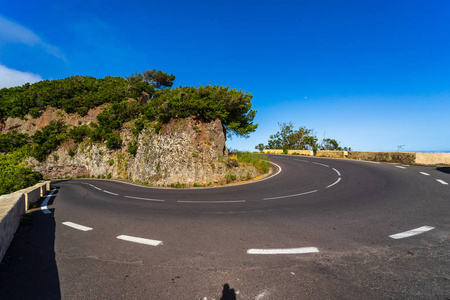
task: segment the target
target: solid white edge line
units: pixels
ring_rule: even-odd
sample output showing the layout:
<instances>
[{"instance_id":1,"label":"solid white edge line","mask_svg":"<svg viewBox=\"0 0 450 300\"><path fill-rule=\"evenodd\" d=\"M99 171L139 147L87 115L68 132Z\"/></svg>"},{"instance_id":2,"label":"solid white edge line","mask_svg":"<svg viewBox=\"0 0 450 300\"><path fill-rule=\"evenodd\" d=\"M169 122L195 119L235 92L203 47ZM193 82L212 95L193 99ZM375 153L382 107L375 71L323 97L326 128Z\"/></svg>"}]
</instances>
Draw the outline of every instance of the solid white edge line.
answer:
<instances>
[{"instance_id":1,"label":"solid white edge line","mask_svg":"<svg viewBox=\"0 0 450 300\"><path fill-rule=\"evenodd\" d=\"M143 198L139 197L127 196L123 196L127 198L140 200L151 201L159 202L163 202L166 200L157 199Z\"/></svg>"},{"instance_id":2,"label":"solid white edge line","mask_svg":"<svg viewBox=\"0 0 450 300\"><path fill-rule=\"evenodd\" d=\"M86 226L81 225L71 222L63 222L62 224L72 228L77 229L83 231L89 231L94 229Z\"/></svg>"},{"instance_id":3,"label":"solid white edge line","mask_svg":"<svg viewBox=\"0 0 450 300\"><path fill-rule=\"evenodd\" d=\"M440 179L437 179L435 180L444 185L448 185L448 183Z\"/></svg>"},{"instance_id":4,"label":"solid white edge line","mask_svg":"<svg viewBox=\"0 0 450 300\"><path fill-rule=\"evenodd\" d=\"M297 248L279 249L249 249L246 254L300 254L315 253L319 252L318 248L314 247L305 247L301 248Z\"/></svg>"},{"instance_id":5,"label":"solid white edge line","mask_svg":"<svg viewBox=\"0 0 450 300\"><path fill-rule=\"evenodd\" d=\"M103 190L103 192L113 195L118 196L120 195L112 192L106 191L108 190Z\"/></svg>"},{"instance_id":6,"label":"solid white edge line","mask_svg":"<svg viewBox=\"0 0 450 300\"><path fill-rule=\"evenodd\" d=\"M142 238L125 235L121 235L116 237L118 239L136 243L148 245L153 246L157 246L163 243L162 242L162 241L155 240Z\"/></svg>"},{"instance_id":7,"label":"solid white edge line","mask_svg":"<svg viewBox=\"0 0 450 300\"><path fill-rule=\"evenodd\" d=\"M335 185L336 184L340 182L341 178L340 176L337 181L330 185L325 188L328 188Z\"/></svg>"},{"instance_id":8,"label":"solid white edge line","mask_svg":"<svg viewBox=\"0 0 450 300\"><path fill-rule=\"evenodd\" d=\"M222 201L191 201L185 200L187 201L176 201L179 203L200 203L205 204L226 203L239 203L246 202L246 200L240 200Z\"/></svg>"},{"instance_id":9,"label":"solid white edge line","mask_svg":"<svg viewBox=\"0 0 450 300\"><path fill-rule=\"evenodd\" d=\"M41 209L44 214L49 214L52 212L48 209L47 204L48 206L48 201L49 201L53 194L56 190L57 189L53 189L50 193L45 199L42 203L41 205Z\"/></svg>"},{"instance_id":10,"label":"solid white edge line","mask_svg":"<svg viewBox=\"0 0 450 300\"><path fill-rule=\"evenodd\" d=\"M421 172L419 173L426 176L430 176L430 174L425 172Z\"/></svg>"},{"instance_id":11,"label":"solid white edge line","mask_svg":"<svg viewBox=\"0 0 450 300\"><path fill-rule=\"evenodd\" d=\"M330 167L327 165L315 162L312 163L318 165L319 165L327 167Z\"/></svg>"},{"instance_id":12,"label":"solid white edge line","mask_svg":"<svg viewBox=\"0 0 450 300\"><path fill-rule=\"evenodd\" d=\"M434 227L428 226L422 226L422 227L414 229L404 232L388 236L391 238L396 239L400 239L409 237L421 234L422 233L435 229Z\"/></svg>"},{"instance_id":13,"label":"solid white edge line","mask_svg":"<svg viewBox=\"0 0 450 300\"><path fill-rule=\"evenodd\" d=\"M263 198L263 200L270 200L286 198L299 196L313 193L317 192L319 190L315 190L311 191L298 194L290 195L275 197L267 198Z\"/></svg>"},{"instance_id":14,"label":"solid white edge line","mask_svg":"<svg viewBox=\"0 0 450 300\"><path fill-rule=\"evenodd\" d=\"M339 175L337 176L341 176L340 172L336 169L335 168L331 168Z\"/></svg>"}]
</instances>

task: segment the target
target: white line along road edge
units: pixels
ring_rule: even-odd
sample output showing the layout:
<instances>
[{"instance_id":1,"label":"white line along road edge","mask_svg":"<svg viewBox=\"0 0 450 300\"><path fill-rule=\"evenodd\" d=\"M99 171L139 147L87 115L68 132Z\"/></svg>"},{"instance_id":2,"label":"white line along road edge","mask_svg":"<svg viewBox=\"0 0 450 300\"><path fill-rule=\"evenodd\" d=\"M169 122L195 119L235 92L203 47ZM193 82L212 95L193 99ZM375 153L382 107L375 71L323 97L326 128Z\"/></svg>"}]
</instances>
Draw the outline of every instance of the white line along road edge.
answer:
<instances>
[{"instance_id":1,"label":"white line along road edge","mask_svg":"<svg viewBox=\"0 0 450 300\"><path fill-rule=\"evenodd\" d=\"M123 240L131 242L153 246L157 246L163 243L162 242L162 241L155 240L142 238L125 235L119 235L121 236L117 236L117 239Z\"/></svg>"},{"instance_id":2,"label":"white line along road edge","mask_svg":"<svg viewBox=\"0 0 450 300\"><path fill-rule=\"evenodd\" d=\"M435 229L434 227L428 226L422 226L422 227L414 229L404 232L388 236L394 239L400 239L409 237L421 234L428 231Z\"/></svg>"},{"instance_id":3,"label":"white line along road edge","mask_svg":"<svg viewBox=\"0 0 450 300\"><path fill-rule=\"evenodd\" d=\"M86 226L81 225L71 222L63 222L62 224L72 228L77 229L83 231L89 231L94 229Z\"/></svg>"},{"instance_id":4,"label":"white line along road edge","mask_svg":"<svg viewBox=\"0 0 450 300\"><path fill-rule=\"evenodd\" d=\"M246 254L300 254L315 253L319 252L318 248L314 247L305 247L301 248L297 248L279 249L249 249Z\"/></svg>"},{"instance_id":5,"label":"white line along road edge","mask_svg":"<svg viewBox=\"0 0 450 300\"><path fill-rule=\"evenodd\" d=\"M41 205L41 209L44 214L51 214L51 212L48 208L47 206L49 201L53 194L56 190L57 189L53 189L50 193L45 199L42 203Z\"/></svg>"}]
</instances>

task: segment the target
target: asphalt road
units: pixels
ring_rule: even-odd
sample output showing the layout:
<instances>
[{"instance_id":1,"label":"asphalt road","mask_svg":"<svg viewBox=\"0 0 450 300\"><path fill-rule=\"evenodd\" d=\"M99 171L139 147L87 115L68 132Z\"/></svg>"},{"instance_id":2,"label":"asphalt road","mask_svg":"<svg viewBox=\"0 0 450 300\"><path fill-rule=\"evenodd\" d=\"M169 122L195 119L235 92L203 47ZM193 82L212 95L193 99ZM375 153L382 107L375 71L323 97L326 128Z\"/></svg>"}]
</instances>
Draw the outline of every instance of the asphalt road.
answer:
<instances>
[{"instance_id":1,"label":"asphalt road","mask_svg":"<svg viewBox=\"0 0 450 300\"><path fill-rule=\"evenodd\" d=\"M45 209L38 209L32 213L32 220L21 226L0 267L0 299L298 299L450 299L450 168L434 168L371 163L359 161L293 156L271 156L277 175L265 180L249 184L207 189L159 189L106 180L74 180L53 182L56 190Z\"/></svg>"}]
</instances>

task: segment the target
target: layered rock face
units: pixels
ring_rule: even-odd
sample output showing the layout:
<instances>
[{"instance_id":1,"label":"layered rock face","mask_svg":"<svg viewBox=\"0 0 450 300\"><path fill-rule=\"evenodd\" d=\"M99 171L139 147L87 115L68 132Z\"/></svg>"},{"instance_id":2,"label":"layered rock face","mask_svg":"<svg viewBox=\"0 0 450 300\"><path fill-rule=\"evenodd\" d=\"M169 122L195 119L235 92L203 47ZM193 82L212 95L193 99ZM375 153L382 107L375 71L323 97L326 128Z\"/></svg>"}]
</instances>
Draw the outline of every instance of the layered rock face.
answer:
<instances>
[{"instance_id":1,"label":"layered rock face","mask_svg":"<svg viewBox=\"0 0 450 300\"><path fill-rule=\"evenodd\" d=\"M193 118L186 119L174 119L156 130L154 126L146 126L137 137L133 135L129 126L124 126L120 134L123 141L122 149L116 150L108 149L105 144L95 144L84 142L78 145L71 142L67 142L54 152L43 162L39 162L32 158L28 159L35 171L41 172L45 177L54 178L81 177L103 177L119 179L127 179L156 186L186 186L224 184L230 176L234 180L242 180L257 177L260 173L252 166L240 166L234 161L228 159L228 151L225 145L226 138L222 124L219 119L210 122L206 122ZM137 143L138 148L134 156L127 151L129 146Z\"/></svg>"}]
</instances>

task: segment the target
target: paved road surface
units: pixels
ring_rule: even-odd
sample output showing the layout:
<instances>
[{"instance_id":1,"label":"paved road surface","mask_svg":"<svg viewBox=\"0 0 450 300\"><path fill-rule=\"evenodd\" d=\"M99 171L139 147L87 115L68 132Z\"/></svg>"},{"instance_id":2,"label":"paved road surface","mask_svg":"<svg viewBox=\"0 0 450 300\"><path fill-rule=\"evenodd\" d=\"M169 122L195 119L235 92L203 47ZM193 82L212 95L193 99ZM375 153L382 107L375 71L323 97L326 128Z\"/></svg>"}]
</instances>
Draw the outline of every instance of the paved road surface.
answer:
<instances>
[{"instance_id":1,"label":"paved road surface","mask_svg":"<svg viewBox=\"0 0 450 300\"><path fill-rule=\"evenodd\" d=\"M74 180L53 182L57 189L47 205L47 210L36 209L30 225L22 225L0 268L0 299L299 299L450 299L450 176L448 168L434 168L380 164L358 161L290 156L271 156L279 174L266 180L250 184L218 188L180 190L151 188L104 180Z\"/></svg>"}]
</instances>

